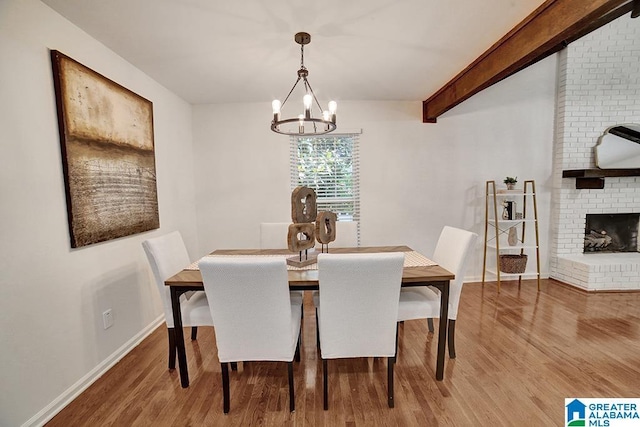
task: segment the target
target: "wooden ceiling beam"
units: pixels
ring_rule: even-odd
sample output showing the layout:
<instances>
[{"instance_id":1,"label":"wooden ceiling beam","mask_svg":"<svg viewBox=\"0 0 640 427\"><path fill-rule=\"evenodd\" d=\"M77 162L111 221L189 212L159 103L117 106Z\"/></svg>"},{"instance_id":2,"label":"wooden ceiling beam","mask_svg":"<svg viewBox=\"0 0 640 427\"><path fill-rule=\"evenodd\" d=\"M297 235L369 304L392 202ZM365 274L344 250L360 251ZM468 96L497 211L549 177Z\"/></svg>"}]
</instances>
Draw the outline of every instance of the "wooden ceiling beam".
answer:
<instances>
[{"instance_id":1,"label":"wooden ceiling beam","mask_svg":"<svg viewBox=\"0 0 640 427\"><path fill-rule=\"evenodd\" d=\"M567 44L632 10L634 2L629 0L548 0L526 18L438 91L423 102L423 123L435 123L437 117L475 94L509 76L567 46Z\"/></svg>"}]
</instances>

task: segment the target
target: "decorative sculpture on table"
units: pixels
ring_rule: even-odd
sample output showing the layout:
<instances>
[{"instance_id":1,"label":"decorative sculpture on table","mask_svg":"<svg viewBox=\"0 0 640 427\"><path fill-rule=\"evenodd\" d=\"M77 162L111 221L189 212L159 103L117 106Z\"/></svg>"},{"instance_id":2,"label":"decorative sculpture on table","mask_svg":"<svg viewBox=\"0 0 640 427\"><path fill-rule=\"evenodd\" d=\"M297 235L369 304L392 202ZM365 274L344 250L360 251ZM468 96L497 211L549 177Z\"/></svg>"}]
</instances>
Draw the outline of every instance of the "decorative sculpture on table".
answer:
<instances>
[{"instance_id":1,"label":"decorative sculpture on table","mask_svg":"<svg viewBox=\"0 0 640 427\"><path fill-rule=\"evenodd\" d=\"M336 239L336 222L337 218L336 214L330 211L321 211L317 215L315 228L317 241L321 244L322 252L324 252L325 246L327 244L327 254L328 252L328 244Z\"/></svg>"},{"instance_id":2,"label":"decorative sculpture on table","mask_svg":"<svg viewBox=\"0 0 640 427\"><path fill-rule=\"evenodd\" d=\"M287 258L287 264L299 267L308 265L316 262L317 256L316 254L309 255L308 250L314 247L316 239L322 246L323 251L326 244L328 253L328 243L335 240L336 234L335 228L336 216L333 212L327 211L322 211L317 214L316 198L316 194L314 190L310 188L302 186L298 186L293 191L291 195L291 202L292 224L290 224L288 230L287 243L288 249L292 252L299 252L299 257Z\"/></svg>"}]
</instances>

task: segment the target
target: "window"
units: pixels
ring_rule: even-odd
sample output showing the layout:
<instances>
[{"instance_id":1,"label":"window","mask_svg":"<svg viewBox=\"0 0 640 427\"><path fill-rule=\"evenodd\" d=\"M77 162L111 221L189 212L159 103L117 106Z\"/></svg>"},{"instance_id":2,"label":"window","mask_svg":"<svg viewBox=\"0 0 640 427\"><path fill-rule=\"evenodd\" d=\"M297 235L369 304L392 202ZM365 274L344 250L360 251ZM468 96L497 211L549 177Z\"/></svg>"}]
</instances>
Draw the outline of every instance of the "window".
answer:
<instances>
[{"instance_id":1,"label":"window","mask_svg":"<svg viewBox=\"0 0 640 427\"><path fill-rule=\"evenodd\" d=\"M306 186L315 190L317 197L317 211L329 210L337 215L339 221L359 221L359 157L358 146L359 134L333 134L328 135L309 137L291 137L290 144L291 187Z\"/></svg>"}]
</instances>

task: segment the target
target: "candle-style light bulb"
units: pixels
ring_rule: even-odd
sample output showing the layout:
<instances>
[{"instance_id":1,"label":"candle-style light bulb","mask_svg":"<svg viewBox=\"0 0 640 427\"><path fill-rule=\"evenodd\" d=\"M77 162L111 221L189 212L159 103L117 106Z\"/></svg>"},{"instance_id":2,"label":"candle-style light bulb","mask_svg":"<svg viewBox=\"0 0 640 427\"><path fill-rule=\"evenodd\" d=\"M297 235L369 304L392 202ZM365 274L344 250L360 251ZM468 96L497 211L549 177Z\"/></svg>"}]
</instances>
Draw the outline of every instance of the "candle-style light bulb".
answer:
<instances>
[{"instance_id":1,"label":"candle-style light bulb","mask_svg":"<svg viewBox=\"0 0 640 427\"><path fill-rule=\"evenodd\" d=\"M311 116L310 111L313 99L311 94L305 94L303 98L303 102L305 110L305 117L308 118Z\"/></svg>"},{"instance_id":2,"label":"candle-style light bulb","mask_svg":"<svg viewBox=\"0 0 640 427\"><path fill-rule=\"evenodd\" d=\"M336 121L336 117L337 103L334 101L330 101L328 105L330 114L331 114L331 120L334 124Z\"/></svg>"},{"instance_id":3,"label":"candle-style light bulb","mask_svg":"<svg viewBox=\"0 0 640 427\"><path fill-rule=\"evenodd\" d=\"M272 104L273 114L279 114L281 109L281 102L277 99L276 99L272 101Z\"/></svg>"},{"instance_id":4,"label":"candle-style light bulb","mask_svg":"<svg viewBox=\"0 0 640 427\"><path fill-rule=\"evenodd\" d=\"M300 134L304 134L304 115L300 114L298 118L299 118L299 132Z\"/></svg>"},{"instance_id":5,"label":"candle-style light bulb","mask_svg":"<svg viewBox=\"0 0 640 427\"><path fill-rule=\"evenodd\" d=\"M323 119L325 122L329 122L330 120L330 114L328 110L324 110L322 114L323 118ZM328 131L329 129L329 123L325 124L325 130Z\"/></svg>"},{"instance_id":6,"label":"candle-style light bulb","mask_svg":"<svg viewBox=\"0 0 640 427\"><path fill-rule=\"evenodd\" d=\"M273 119L274 123L278 122L279 121L281 106L281 102L277 99L272 101Z\"/></svg>"}]
</instances>

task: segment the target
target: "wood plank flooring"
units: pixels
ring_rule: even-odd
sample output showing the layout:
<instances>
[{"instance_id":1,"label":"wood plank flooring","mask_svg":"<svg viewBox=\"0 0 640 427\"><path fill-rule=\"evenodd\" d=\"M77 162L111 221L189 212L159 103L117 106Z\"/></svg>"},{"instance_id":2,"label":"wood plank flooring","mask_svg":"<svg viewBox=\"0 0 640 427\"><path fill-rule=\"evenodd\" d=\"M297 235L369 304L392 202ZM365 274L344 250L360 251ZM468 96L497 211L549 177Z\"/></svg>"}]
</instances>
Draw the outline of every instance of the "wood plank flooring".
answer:
<instances>
[{"instance_id":1,"label":"wood plank flooring","mask_svg":"<svg viewBox=\"0 0 640 427\"><path fill-rule=\"evenodd\" d=\"M362 359L329 361L330 410L324 412L322 404L322 371L315 344L315 318L309 294L305 297L302 360L295 365L296 412L288 411L287 367L285 363L241 363L238 372L231 372L231 411L227 416L222 413L221 374L216 354L213 328L200 328L197 341L186 342L191 385L188 389L181 389L177 371L167 370L167 330L163 325L49 422L46 426L245 426L254 425L277 426L372 426L561 425L564 421L564 397L640 397L640 292L588 294L552 280L544 280L538 293L534 281L503 282L501 294L497 294L495 284L466 284L463 290L456 328L456 360L446 358L445 379L440 383L434 378L437 337L429 333L425 321L409 321L400 326L398 360L395 371L395 409L388 409L386 402L386 360Z\"/></svg>"}]
</instances>

